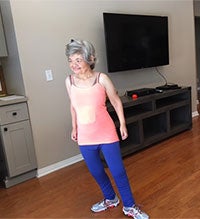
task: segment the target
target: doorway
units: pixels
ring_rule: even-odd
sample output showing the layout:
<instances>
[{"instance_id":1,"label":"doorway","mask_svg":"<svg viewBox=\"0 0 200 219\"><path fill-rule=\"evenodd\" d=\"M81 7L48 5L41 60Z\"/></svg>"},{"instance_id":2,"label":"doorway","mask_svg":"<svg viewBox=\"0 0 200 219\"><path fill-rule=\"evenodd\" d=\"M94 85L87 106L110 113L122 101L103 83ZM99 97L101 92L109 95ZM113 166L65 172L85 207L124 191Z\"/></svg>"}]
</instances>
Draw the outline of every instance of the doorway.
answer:
<instances>
[{"instance_id":1,"label":"doorway","mask_svg":"<svg viewBox=\"0 0 200 219\"><path fill-rule=\"evenodd\" d=\"M200 37L200 17L195 16L195 39L196 43L195 41L196 47L196 59L197 75L197 93L198 99L200 102L200 39L199 41Z\"/></svg>"}]
</instances>

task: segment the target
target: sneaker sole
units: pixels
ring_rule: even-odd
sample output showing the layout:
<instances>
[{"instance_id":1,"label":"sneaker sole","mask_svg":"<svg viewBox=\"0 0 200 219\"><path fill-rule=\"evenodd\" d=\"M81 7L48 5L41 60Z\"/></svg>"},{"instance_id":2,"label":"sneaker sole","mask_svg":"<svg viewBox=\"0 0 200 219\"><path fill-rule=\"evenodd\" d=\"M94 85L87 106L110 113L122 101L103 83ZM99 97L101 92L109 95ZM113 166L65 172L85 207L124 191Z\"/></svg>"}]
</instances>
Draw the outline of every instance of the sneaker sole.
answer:
<instances>
[{"instance_id":1,"label":"sneaker sole","mask_svg":"<svg viewBox=\"0 0 200 219\"><path fill-rule=\"evenodd\" d=\"M134 218L134 215L127 213L124 212L124 215L130 217Z\"/></svg>"},{"instance_id":2,"label":"sneaker sole","mask_svg":"<svg viewBox=\"0 0 200 219\"><path fill-rule=\"evenodd\" d=\"M134 218L134 215L124 211L123 209L124 216L125 214L126 216Z\"/></svg>"},{"instance_id":3,"label":"sneaker sole","mask_svg":"<svg viewBox=\"0 0 200 219\"><path fill-rule=\"evenodd\" d=\"M105 210L114 208L118 206L120 202L118 199L118 202L114 204L108 206L104 208L97 210L90 209L92 210L90 211L97 213L98 212L105 211Z\"/></svg>"}]
</instances>

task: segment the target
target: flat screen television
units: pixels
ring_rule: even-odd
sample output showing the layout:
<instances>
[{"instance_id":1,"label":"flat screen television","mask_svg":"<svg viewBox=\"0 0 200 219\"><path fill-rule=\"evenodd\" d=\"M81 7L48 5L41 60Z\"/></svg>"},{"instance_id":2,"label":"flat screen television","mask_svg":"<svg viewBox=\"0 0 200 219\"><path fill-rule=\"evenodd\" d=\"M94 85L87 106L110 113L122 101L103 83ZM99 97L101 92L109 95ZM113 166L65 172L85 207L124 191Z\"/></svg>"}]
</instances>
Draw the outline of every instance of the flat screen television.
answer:
<instances>
[{"instance_id":1,"label":"flat screen television","mask_svg":"<svg viewBox=\"0 0 200 219\"><path fill-rule=\"evenodd\" d=\"M127 14L109 13L103 13L104 28L107 60L108 72L115 72L136 69L152 67L160 66L169 64L168 32L168 16L156 16Z\"/></svg>"}]
</instances>

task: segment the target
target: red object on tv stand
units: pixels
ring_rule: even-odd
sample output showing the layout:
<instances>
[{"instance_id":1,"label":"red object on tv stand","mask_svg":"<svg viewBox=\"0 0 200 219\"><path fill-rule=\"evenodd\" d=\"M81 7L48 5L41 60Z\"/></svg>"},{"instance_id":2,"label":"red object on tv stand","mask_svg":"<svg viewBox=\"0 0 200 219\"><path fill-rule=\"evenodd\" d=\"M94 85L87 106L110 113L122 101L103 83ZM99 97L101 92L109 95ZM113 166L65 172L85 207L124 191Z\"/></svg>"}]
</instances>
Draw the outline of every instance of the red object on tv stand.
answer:
<instances>
[{"instance_id":1,"label":"red object on tv stand","mask_svg":"<svg viewBox=\"0 0 200 219\"><path fill-rule=\"evenodd\" d=\"M137 94L133 94L132 97L133 100L138 98L138 95Z\"/></svg>"}]
</instances>

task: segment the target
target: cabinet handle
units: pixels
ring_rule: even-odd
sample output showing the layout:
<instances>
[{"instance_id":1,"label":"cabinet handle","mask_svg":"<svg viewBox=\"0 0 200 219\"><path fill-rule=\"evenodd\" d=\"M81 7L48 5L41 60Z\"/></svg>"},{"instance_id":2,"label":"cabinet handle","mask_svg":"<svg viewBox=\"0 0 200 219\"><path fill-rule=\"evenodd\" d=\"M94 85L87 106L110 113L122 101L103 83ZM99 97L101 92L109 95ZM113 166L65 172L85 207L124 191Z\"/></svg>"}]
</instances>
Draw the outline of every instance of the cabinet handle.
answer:
<instances>
[{"instance_id":1,"label":"cabinet handle","mask_svg":"<svg viewBox=\"0 0 200 219\"><path fill-rule=\"evenodd\" d=\"M15 116L17 115L17 112L13 112L12 115Z\"/></svg>"},{"instance_id":2,"label":"cabinet handle","mask_svg":"<svg viewBox=\"0 0 200 219\"><path fill-rule=\"evenodd\" d=\"M6 126L4 129L5 132L9 130L8 129Z\"/></svg>"}]
</instances>

